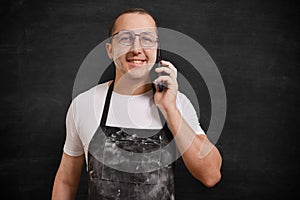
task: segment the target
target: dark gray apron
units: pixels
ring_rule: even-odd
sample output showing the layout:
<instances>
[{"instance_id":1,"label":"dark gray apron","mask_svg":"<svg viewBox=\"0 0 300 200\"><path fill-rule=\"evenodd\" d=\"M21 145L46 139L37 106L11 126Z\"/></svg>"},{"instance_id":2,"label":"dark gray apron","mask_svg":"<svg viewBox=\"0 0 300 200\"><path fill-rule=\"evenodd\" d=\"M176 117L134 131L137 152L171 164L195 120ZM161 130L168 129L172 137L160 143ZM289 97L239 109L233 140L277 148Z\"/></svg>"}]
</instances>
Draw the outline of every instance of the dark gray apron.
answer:
<instances>
[{"instance_id":1,"label":"dark gray apron","mask_svg":"<svg viewBox=\"0 0 300 200\"><path fill-rule=\"evenodd\" d=\"M110 86L108 90L101 120L100 125L90 142L88 156L88 172L89 176L88 199L91 200L171 200L175 199L174 177L174 164L161 165L163 159L175 156L176 151L174 146L172 152L167 151L163 148L173 139L172 134L165 123L163 128L160 130L136 129L132 129L117 127L110 127L105 125L106 123L109 106L114 85L114 81ZM146 156L138 159L130 158L122 156L122 151L129 153L140 153L159 152L156 157L150 158ZM123 170L119 170L121 165L125 170L127 166L131 169L136 170L136 172L127 172ZM143 170L140 172L141 169L153 169L147 171Z\"/></svg>"}]
</instances>

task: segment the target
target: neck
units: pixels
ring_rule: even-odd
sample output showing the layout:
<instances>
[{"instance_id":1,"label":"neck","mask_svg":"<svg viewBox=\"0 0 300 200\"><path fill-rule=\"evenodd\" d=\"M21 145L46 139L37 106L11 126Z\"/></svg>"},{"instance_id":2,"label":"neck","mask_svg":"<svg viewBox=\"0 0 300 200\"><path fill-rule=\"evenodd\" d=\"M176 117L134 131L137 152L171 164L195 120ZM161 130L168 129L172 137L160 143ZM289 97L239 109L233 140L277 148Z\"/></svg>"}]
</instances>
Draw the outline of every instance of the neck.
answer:
<instances>
[{"instance_id":1,"label":"neck","mask_svg":"<svg viewBox=\"0 0 300 200\"><path fill-rule=\"evenodd\" d=\"M122 78L122 79L116 77L114 87L114 91L120 94L129 95L139 95L144 93L152 89L152 84L150 80L151 79L146 79L142 80L138 79L139 80L130 79L126 79Z\"/></svg>"}]
</instances>

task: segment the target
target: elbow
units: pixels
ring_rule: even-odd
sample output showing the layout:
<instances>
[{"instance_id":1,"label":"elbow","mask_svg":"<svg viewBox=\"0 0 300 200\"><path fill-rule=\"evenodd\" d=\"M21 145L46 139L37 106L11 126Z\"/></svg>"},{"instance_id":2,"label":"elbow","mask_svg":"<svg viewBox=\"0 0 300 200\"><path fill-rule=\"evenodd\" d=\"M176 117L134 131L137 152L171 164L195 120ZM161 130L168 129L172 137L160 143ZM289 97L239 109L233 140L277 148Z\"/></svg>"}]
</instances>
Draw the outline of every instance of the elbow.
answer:
<instances>
[{"instance_id":1,"label":"elbow","mask_svg":"<svg viewBox=\"0 0 300 200\"><path fill-rule=\"evenodd\" d=\"M212 176L208 178L207 177L204 181L203 179L202 182L207 188L211 188L215 186L219 181L220 183L221 178L221 174L220 171L216 173L215 172L214 176Z\"/></svg>"}]
</instances>

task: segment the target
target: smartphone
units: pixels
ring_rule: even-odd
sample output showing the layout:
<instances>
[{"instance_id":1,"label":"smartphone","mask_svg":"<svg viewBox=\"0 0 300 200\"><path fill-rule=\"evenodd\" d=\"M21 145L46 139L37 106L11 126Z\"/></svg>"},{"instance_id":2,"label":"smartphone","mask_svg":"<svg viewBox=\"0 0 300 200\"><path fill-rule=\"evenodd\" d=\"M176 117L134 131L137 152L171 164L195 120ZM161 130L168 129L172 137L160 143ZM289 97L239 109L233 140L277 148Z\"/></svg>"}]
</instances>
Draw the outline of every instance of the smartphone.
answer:
<instances>
[{"instance_id":1,"label":"smartphone","mask_svg":"<svg viewBox=\"0 0 300 200\"><path fill-rule=\"evenodd\" d=\"M167 75L164 73L156 73L155 70L156 68L161 67L161 66L160 62L162 58L161 59L161 54L160 45L158 45L157 54L157 58L155 63L153 67L152 66L151 78L153 82L157 77L158 76ZM165 83L161 82L157 84L158 92L162 92L166 86Z\"/></svg>"},{"instance_id":2,"label":"smartphone","mask_svg":"<svg viewBox=\"0 0 300 200\"><path fill-rule=\"evenodd\" d=\"M161 62L161 51L159 46L158 49L157 56L156 67L161 67L160 60ZM163 83L161 82L157 84L158 90L160 92L162 92L164 88ZM163 73L158 73L158 76L161 76L162 74Z\"/></svg>"}]
</instances>

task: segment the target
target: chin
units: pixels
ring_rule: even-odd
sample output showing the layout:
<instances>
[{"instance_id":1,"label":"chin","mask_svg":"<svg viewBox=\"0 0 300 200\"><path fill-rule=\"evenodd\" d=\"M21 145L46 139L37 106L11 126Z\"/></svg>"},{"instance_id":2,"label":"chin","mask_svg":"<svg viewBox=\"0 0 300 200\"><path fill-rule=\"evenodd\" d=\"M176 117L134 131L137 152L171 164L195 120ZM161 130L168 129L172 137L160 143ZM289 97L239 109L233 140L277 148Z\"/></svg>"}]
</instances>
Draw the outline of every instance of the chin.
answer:
<instances>
[{"instance_id":1,"label":"chin","mask_svg":"<svg viewBox=\"0 0 300 200\"><path fill-rule=\"evenodd\" d=\"M130 70L127 74L128 78L133 81L143 82L146 83L144 82L149 82L150 84L150 78L149 80L150 75L149 70L148 71L145 67L143 70Z\"/></svg>"},{"instance_id":2,"label":"chin","mask_svg":"<svg viewBox=\"0 0 300 200\"><path fill-rule=\"evenodd\" d=\"M130 79L137 80L146 80L147 78L148 76L149 78L149 70L146 68L142 68L144 69L132 69L127 72L127 74Z\"/></svg>"}]
</instances>

